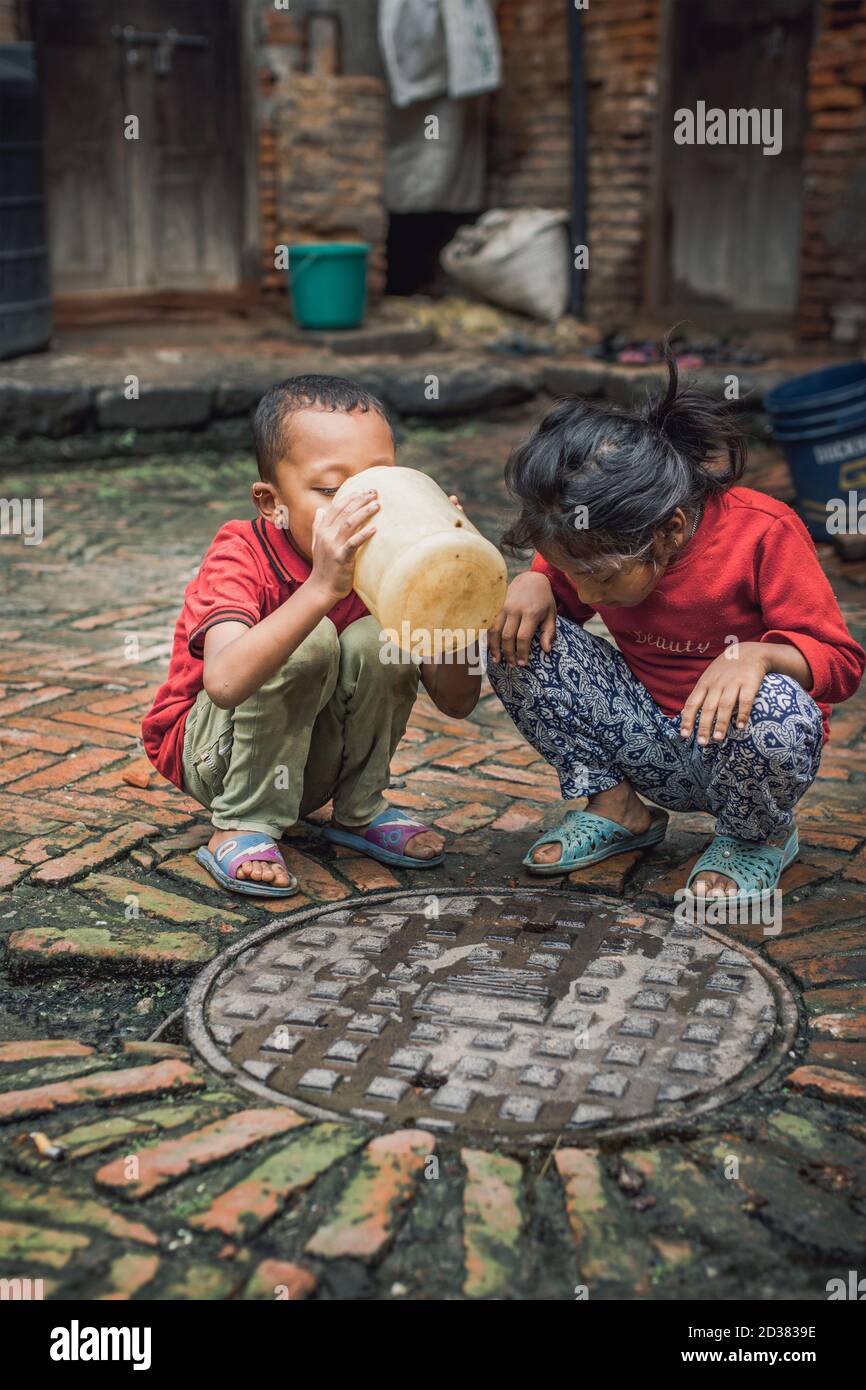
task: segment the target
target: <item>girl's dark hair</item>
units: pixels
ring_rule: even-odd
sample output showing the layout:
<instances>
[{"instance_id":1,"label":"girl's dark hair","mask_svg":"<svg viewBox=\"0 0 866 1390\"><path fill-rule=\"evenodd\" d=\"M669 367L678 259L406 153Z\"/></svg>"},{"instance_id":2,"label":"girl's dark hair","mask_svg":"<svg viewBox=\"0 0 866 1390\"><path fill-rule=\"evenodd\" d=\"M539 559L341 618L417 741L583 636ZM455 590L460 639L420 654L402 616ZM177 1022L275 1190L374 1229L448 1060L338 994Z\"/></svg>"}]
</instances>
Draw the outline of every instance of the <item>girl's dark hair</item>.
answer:
<instances>
[{"instance_id":1,"label":"girl's dark hair","mask_svg":"<svg viewBox=\"0 0 866 1390\"><path fill-rule=\"evenodd\" d=\"M551 550L574 560L576 567L590 570L601 561L620 567L625 560L650 558L656 538L680 507L689 519L695 519L706 500L727 490L743 475L747 447L729 405L715 400L690 384L680 388L675 356L668 340L661 347L669 376L664 396L650 400L642 413L625 412L578 399L558 402L529 437L513 451L506 467L506 481L511 497L521 505L521 514L502 539L504 547L513 553L533 548L544 554Z\"/></svg>"}]
</instances>

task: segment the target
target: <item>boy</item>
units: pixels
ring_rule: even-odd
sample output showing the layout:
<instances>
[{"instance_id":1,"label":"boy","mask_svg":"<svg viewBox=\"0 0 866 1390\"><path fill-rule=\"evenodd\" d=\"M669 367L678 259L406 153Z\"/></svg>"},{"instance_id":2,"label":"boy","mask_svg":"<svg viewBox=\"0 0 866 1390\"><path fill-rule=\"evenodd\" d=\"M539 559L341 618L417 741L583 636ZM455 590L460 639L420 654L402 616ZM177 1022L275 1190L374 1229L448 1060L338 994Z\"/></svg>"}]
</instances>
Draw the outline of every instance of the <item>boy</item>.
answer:
<instances>
[{"instance_id":1,"label":"boy","mask_svg":"<svg viewBox=\"0 0 866 1390\"><path fill-rule=\"evenodd\" d=\"M385 802L390 760L404 732L420 680L439 709L456 719L468 716L478 700L481 680L470 658L448 664L382 663L379 626L352 589L355 552L374 532L378 503L373 489L335 505L331 500L343 481L373 466L396 466L394 441L381 404L362 388L338 377L308 376L288 379L265 393L253 420L259 479L251 488L257 519L230 522L219 530L184 598L167 679L142 727L146 753L160 772L210 810L215 833L197 857L225 889L253 896L287 896L297 887L276 844L285 829L333 798L333 821L325 836L385 863L420 868L442 863L444 837Z\"/></svg>"}]
</instances>

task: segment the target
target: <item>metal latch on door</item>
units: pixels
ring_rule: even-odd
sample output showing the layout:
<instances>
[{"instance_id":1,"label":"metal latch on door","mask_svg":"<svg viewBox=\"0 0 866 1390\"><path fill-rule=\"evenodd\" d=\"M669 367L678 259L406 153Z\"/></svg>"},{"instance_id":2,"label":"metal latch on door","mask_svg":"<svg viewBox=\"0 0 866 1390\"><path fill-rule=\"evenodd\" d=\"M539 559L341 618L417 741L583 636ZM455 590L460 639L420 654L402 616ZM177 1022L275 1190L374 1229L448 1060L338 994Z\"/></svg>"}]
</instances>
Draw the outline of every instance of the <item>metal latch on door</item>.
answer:
<instances>
[{"instance_id":1,"label":"metal latch on door","mask_svg":"<svg viewBox=\"0 0 866 1390\"><path fill-rule=\"evenodd\" d=\"M148 47L153 48L153 71L155 75L164 76L171 74L173 55L176 48L191 48L202 49L208 47L209 41L206 36L182 34L173 29L162 32L139 31L132 25L114 25L111 31L113 37L124 44L126 61L130 67L137 67L142 60L141 48Z\"/></svg>"}]
</instances>

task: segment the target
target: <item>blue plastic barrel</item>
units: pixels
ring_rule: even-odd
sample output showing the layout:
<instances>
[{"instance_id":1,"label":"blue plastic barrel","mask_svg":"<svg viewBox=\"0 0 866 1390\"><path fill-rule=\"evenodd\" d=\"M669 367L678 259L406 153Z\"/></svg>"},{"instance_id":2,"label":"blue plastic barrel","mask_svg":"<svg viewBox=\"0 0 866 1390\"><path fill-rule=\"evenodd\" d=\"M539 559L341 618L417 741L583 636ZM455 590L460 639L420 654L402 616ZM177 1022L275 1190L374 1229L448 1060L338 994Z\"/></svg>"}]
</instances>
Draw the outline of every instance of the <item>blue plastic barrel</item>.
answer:
<instances>
[{"instance_id":1,"label":"blue plastic barrel","mask_svg":"<svg viewBox=\"0 0 866 1390\"><path fill-rule=\"evenodd\" d=\"M797 509L814 539L825 541L834 539L827 527L829 501L841 498L847 505L850 493L866 496L866 362L852 362L812 372L787 382L768 394L763 403L769 414L774 438L782 444L797 494Z\"/></svg>"}]
</instances>

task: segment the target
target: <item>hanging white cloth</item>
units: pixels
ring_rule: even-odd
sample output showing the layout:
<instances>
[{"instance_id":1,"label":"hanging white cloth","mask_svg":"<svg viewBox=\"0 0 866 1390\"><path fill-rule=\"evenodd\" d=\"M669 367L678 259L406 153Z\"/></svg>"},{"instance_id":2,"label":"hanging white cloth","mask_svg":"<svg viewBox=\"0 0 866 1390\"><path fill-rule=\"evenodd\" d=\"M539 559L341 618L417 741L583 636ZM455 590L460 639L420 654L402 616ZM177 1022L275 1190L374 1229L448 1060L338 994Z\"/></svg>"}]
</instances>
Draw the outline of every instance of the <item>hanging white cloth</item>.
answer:
<instances>
[{"instance_id":1,"label":"hanging white cloth","mask_svg":"<svg viewBox=\"0 0 866 1390\"><path fill-rule=\"evenodd\" d=\"M423 100L446 96L457 100L493 91L502 84L502 56L494 12L489 0L380 0L379 15L380 46L393 102L399 109Z\"/></svg>"}]
</instances>

